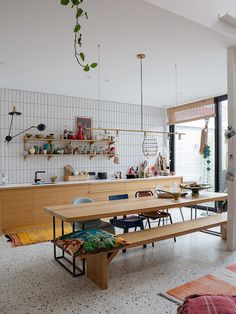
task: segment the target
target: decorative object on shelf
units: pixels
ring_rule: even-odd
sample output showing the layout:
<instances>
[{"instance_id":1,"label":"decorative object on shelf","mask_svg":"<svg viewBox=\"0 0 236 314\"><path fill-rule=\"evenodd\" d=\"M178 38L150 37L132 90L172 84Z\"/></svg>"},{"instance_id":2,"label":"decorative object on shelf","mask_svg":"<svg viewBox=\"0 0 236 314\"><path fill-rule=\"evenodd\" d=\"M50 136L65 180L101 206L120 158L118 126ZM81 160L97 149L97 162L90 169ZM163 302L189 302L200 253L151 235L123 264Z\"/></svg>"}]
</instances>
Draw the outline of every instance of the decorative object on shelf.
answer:
<instances>
[{"instance_id":1,"label":"decorative object on shelf","mask_svg":"<svg viewBox=\"0 0 236 314\"><path fill-rule=\"evenodd\" d=\"M26 143L31 143L35 144L35 142L46 142L42 146L34 145L30 145L34 147L36 151L35 155L40 156L47 155L48 159L52 158L52 157L65 154L66 155L87 155L91 159L97 155L106 155L110 159L114 157L116 153L115 152L115 147L111 145L113 145L115 141L105 140L66 140L59 138L60 139L54 138L55 139L47 138L42 138L44 139L33 137L35 138L30 138L24 137L24 150L27 154L24 153L24 160L28 157L33 155L29 154L28 155L30 147ZM52 142L61 142L64 146L59 146L55 149L55 144ZM99 143L103 145L100 146L94 146L95 143ZM79 143L82 145L74 146Z\"/></svg>"},{"instance_id":2,"label":"decorative object on shelf","mask_svg":"<svg viewBox=\"0 0 236 314\"><path fill-rule=\"evenodd\" d=\"M78 117L76 118L76 122L77 138L80 140L92 140L91 128L92 126L92 118L90 117Z\"/></svg>"},{"instance_id":3,"label":"decorative object on shelf","mask_svg":"<svg viewBox=\"0 0 236 314\"><path fill-rule=\"evenodd\" d=\"M35 153L35 149L33 145L29 150L29 153L32 155L36 154Z\"/></svg>"},{"instance_id":4,"label":"decorative object on shelf","mask_svg":"<svg viewBox=\"0 0 236 314\"><path fill-rule=\"evenodd\" d=\"M40 131L44 131L46 129L46 125L44 124L40 124L37 126L32 126L12 136L11 137L11 133L13 121L14 116L18 116L22 114L23 113L17 112L15 107L13 107L13 111L8 113L10 116L11 114L11 120L8 134L5 138L5 141L8 143L14 138L23 133L24 133L29 130L33 128L37 128ZM29 134L28 132L27 134Z\"/></svg>"},{"instance_id":5,"label":"decorative object on shelf","mask_svg":"<svg viewBox=\"0 0 236 314\"><path fill-rule=\"evenodd\" d=\"M81 49L82 43L82 39L81 26L79 23L79 19L85 16L87 20L88 18L87 12L82 9L81 6L83 0L61 0L61 4L67 6L65 5L71 4L73 9L75 9L76 19L76 24L74 28L74 55L78 64L82 67L85 72L87 72L92 68L96 68L97 64L98 63L95 63L89 64L85 62L85 55L83 52L79 52L78 49Z\"/></svg>"},{"instance_id":6,"label":"decorative object on shelf","mask_svg":"<svg viewBox=\"0 0 236 314\"><path fill-rule=\"evenodd\" d=\"M44 135L42 134L36 134L35 137L39 139L42 138L44 138Z\"/></svg>"}]
</instances>

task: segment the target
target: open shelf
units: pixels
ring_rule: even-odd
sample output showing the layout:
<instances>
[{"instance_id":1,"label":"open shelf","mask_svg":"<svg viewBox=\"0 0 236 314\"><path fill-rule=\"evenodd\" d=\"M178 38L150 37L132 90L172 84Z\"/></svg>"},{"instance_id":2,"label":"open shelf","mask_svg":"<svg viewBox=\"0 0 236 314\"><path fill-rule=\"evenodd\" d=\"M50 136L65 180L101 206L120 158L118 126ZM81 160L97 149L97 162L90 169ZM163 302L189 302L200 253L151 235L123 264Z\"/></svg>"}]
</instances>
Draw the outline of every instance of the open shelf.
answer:
<instances>
[{"instance_id":1,"label":"open shelf","mask_svg":"<svg viewBox=\"0 0 236 314\"><path fill-rule=\"evenodd\" d=\"M29 137L31 138L24 137L24 141L25 143L30 142L54 142L71 143L79 143L77 142L84 143L88 143L92 145L94 143L106 143L110 145L114 144L116 142L113 140L101 139L97 140L93 139L91 140L87 140L69 139L62 139L54 138L56 139L48 138L43 138Z\"/></svg>"}]
</instances>

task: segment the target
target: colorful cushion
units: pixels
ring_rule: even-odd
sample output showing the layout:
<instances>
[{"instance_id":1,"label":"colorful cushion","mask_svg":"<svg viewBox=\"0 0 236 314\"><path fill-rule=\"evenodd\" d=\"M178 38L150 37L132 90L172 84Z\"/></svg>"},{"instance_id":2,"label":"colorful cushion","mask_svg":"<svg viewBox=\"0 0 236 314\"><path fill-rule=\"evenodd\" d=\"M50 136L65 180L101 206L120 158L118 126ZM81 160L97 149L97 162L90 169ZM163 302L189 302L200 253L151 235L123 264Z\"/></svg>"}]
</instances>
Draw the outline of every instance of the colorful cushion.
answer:
<instances>
[{"instance_id":1,"label":"colorful cushion","mask_svg":"<svg viewBox=\"0 0 236 314\"><path fill-rule=\"evenodd\" d=\"M90 230L85 230L74 233L70 233L60 237L55 240L56 245L61 248L65 250L66 252L74 257L84 253L95 253L106 250L110 250L122 247L129 243L120 237L117 237L105 231L101 230L92 229Z\"/></svg>"},{"instance_id":2,"label":"colorful cushion","mask_svg":"<svg viewBox=\"0 0 236 314\"><path fill-rule=\"evenodd\" d=\"M200 295L194 294L196 295L191 295L186 298L181 306L180 305L177 311L178 314L214 314L218 313L219 314L235 314L236 312L236 296L214 295Z\"/></svg>"}]
</instances>

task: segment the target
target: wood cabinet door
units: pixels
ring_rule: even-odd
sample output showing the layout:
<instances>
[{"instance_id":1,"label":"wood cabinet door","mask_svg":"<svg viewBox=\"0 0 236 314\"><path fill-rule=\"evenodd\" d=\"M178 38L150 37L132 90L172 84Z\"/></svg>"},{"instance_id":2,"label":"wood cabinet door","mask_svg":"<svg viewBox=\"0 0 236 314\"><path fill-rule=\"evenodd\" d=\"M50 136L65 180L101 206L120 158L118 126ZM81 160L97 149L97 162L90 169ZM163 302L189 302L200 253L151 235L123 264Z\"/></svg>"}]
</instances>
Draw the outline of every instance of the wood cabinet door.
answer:
<instances>
[{"instance_id":1,"label":"wood cabinet door","mask_svg":"<svg viewBox=\"0 0 236 314\"><path fill-rule=\"evenodd\" d=\"M34 190L34 215L33 213L34 220L34 224L47 223L52 221L52 216L47 213L44 209L44 207L49 206L57 205L61 205L62 203L61 187L42 187Z\"/></svg>"},{"instance_id":2,"label":"wood cabinet door","mask_svg":"<svg viewBox=\"0 0 236 314\"><path fill-rule=\"evenodd\" d=\"M3 230L8 228L31 225L33 224L33 210L34 206L33 197L33 193L32 189L28 189L7 190L1 192L1 208L2 226Z\"/></svg>"}]
</instances>

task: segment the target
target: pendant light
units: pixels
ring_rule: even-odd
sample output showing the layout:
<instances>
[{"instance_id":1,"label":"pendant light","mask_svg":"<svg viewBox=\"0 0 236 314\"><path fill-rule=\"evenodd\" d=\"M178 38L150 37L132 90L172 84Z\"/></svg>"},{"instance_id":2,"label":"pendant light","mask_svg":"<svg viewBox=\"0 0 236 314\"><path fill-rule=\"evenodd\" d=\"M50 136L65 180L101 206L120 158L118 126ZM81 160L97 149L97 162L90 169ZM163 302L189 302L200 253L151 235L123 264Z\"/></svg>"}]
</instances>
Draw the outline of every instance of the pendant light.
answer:
<instances>
[{"instance_id":1,"label":"pendant light","mask_svg":"<svg viewBox=\"0 0 236 314\"><path fill-rule=\"evenodd\" d=\"M144 139L142 145L142 150L145 157L147 158L156 156L158 152L158 143L155 137L148 137L146 132L144 130ZM140 94L141 112L141 131L143 131L143 59L146 57L145 54L141 53L137 55L137 57L140 61Z\"/></svg>"}]
</instances>

